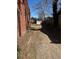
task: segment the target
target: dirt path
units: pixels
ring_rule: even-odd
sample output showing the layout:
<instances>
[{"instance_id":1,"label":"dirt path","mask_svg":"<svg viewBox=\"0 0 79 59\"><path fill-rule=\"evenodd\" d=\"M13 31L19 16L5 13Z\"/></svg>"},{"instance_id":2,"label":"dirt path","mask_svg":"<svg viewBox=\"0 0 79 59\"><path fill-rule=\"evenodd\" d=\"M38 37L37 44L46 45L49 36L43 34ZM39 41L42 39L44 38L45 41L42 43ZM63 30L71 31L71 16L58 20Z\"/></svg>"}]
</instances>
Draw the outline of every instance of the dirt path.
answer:
<instances>
[{"instance_id":1,"label":"dirt path","mask_svg":"<svg viewBox=\"0 0 79 59\"><path fill-rule=\"evenodd\" d=\"M39 31L33 31L29 32L31 33L29 37L28 44L27 42L28 46L27 53L28 51L27 58L30 59L62 59L60 58L61 56L61 45L59 44L54 44L49 42L51 42L47 35Z\"/></svg>"}]
</instances>

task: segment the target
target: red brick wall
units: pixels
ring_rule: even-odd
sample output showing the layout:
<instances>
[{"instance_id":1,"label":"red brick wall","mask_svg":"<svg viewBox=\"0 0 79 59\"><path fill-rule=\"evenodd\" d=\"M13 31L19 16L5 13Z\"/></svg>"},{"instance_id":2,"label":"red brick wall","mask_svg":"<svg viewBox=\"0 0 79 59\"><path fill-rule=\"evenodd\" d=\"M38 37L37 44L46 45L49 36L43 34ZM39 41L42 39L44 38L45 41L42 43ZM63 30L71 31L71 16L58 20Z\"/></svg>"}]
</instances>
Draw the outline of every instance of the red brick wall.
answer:
<instances>
[{"instance_id":1,"label":"red brick wall","mask_svg":"<svg viewBox=\"0 0 79 59\"><path fill-rule=\"evenodd\" d=\"M27 3L25 7L25 3L24 5L23 0L18 0L17 9L17 21L18 19L17 24L17 31L18 37L19 37L23 36L27 29L28 25L28 19L29 21L28 16L30 16L29 12L28 3ZM25 12L25 11L28 13L27 15ZM25 0L26 2L28 1L26 0Z\"/></svg>"}]
</instances>

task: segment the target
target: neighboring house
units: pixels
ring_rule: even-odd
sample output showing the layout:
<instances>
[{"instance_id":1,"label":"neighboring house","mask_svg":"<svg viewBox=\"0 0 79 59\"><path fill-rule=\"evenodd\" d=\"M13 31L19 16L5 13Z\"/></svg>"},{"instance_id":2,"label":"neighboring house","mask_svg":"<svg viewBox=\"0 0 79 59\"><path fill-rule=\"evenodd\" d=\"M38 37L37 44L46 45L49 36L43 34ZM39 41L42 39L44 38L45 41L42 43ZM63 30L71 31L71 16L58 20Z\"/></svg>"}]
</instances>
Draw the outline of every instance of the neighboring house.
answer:
<instances>
[{"instance_id":1,"label":"neighboring house","mask_svg":"<svg viewBox=\"0 0 79 59\"><path fill-rule=\"evenodd\" d=\"M42 21L41 20L37 20L36 23L36 24L41 25Z\"/></svg>"},{"instance_id":2,"label":"neighboring house","mask_svg":"<svg viewBox=\"0 0 79 59\"><path fill-rule=\"evenodd\" d=\"M29 9L27 0L18 0L17 7L17 23L18 21L17 26L17 33L18 37L19 37L23 36L27 29L29 25L30 14L30 10Z\"/></svg>"}]
</instances>

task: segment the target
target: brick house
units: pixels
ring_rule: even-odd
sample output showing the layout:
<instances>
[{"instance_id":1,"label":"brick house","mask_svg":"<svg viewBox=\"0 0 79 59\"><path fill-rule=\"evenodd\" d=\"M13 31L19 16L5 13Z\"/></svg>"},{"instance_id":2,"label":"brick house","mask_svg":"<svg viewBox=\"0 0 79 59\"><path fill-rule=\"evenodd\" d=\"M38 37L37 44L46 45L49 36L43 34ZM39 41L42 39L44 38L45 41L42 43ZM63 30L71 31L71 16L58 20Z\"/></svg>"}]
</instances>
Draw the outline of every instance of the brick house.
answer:
<instances>
[{"instance_id":1,"label":"brick house","mask_svg":"<svg viewBox=\"0 0 79 59\"><path fill-rule=\"evenodd\" d=\"M19 37L23 36L27 29L29 25L30 13L30 11L28 5L28 1L26 0L18 0L17 3L17 36Z\"/></svg>"}]
</instances>

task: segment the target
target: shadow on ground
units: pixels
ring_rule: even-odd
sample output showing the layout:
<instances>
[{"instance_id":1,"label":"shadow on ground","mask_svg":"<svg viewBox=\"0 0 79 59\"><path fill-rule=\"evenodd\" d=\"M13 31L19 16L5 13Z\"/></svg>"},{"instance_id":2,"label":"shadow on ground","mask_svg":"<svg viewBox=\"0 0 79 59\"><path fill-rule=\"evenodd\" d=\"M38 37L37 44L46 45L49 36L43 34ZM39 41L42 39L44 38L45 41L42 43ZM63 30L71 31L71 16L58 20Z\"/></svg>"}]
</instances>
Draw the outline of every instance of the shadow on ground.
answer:
<instances>
[{"instance_id":1,"label":"shadow on ground","mask_svg":"<svg viewBox=\"0 0 79 59\"><path fill-rule=\"evenodd\" d=\"M42 29L39 30L44 33L49 37L52 42L51 43L61 44L61 27L57 26L59 27L56 27L48 25L45 24L44 26L42 23Z\"/></svg>"}]
</instances>

